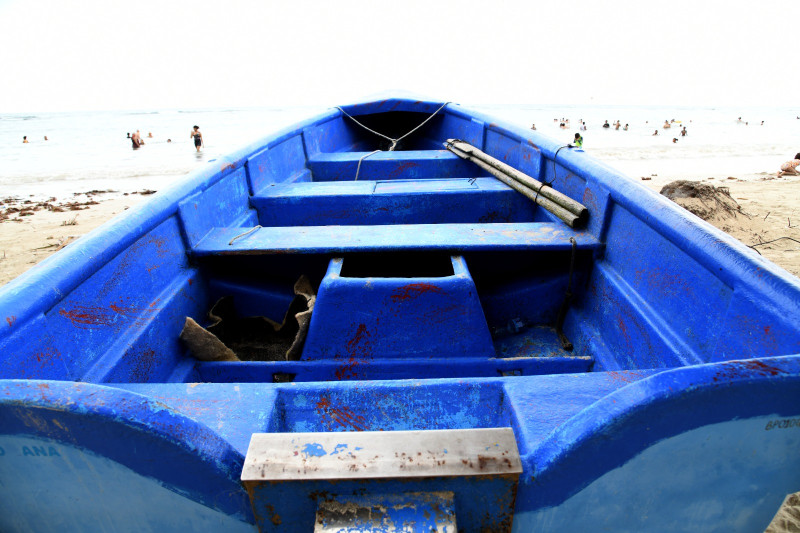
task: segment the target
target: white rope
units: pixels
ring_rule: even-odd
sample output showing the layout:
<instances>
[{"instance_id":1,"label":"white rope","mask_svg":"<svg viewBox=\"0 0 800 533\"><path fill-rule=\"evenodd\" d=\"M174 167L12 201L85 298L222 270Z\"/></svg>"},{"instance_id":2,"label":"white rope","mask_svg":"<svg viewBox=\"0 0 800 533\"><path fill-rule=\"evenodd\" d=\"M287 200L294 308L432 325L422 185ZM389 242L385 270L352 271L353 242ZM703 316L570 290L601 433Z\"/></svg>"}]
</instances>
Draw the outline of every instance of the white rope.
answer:
<instances>
[{"instance_id":1,"label":"white rope","mask_svg":"<svg viewBox=\"0 0 800 533\"><path fill-rule=\"evenodd\" d=\"M381 152L381 150L376 150L372 152L364 155L359 159L356 172L354 181L358 180L361 164L364 159L376 153Z\"/></svg>"},{"instance_id":2,"label":"white rope","mask_svg":"<svg viewBox=\"0 0 800 533\"><path fill-rule=\"evenodd\" d=\"M233 244L237 239L242 238L248 235L261 228L263 227L259 225L257 225L245 232L236 236L229 242L229 246Z\"/></svg>"},{"instance_id":3,"label":"white rope","mask_svg":"<svg viewBox=\"0 0 800 533\"><path fill-rule=\"evenodd\" d=\"M441 111L444 107L451 102L444 102L439 108L416 127L404 135L396 139L387 136L371 129L361 123L338 106L336 108L358 125L370 132L391 142L391 145L388 151L394 151L399 142L419 129Z\"/></svg>"}]
</instances>

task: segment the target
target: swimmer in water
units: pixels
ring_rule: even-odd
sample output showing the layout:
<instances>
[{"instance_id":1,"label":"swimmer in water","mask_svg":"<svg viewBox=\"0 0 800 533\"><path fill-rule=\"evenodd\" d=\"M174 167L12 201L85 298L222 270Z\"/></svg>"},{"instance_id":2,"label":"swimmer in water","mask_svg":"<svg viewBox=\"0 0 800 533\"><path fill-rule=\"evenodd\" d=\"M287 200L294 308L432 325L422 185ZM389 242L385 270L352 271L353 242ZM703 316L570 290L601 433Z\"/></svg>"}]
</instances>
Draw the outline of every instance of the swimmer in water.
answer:
<instances>
[{"instance_id":1,"label":"swimmer in water","mask_svg":"<svg viewBox=\"0 0 800 533\"><path fill-rule=\"evenodd\" d=\"M203 142L202 134L199 130L199 126L195 125L190 133L190 138L193 138L194 142L197 152L199 152L204 143Z\"/></svg>"}]
</instances>

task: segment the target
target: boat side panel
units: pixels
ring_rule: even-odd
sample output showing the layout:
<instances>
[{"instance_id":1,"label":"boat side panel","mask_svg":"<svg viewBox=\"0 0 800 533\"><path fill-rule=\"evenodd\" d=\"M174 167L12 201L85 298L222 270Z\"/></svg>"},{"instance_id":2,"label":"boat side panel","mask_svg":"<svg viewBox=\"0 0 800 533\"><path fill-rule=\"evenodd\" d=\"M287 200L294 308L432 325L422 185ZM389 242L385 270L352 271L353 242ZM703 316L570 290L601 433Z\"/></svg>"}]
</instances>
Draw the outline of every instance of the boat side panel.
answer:
<instances>
[{"instance_id":1,"label":"boat side panel","mask_svg":"<svg viewBox=\"0 0 800 533\"><path fill-rule=\"evenodd\" d=\"M84 461L111 469L110 475L121 474L124 469L101 465L91 457L107 459L183 497L240 521L253 522L248 498L238 478L245 458L243 454L210 428L161 402L135 393L98 385L18 380L0 382L0 445L5 453L0 459L0 469L10 468L9 475L16 475L30 469L31 485L24 484L25 475L11 483L0 485L0 489L31 489L27 494L17 494L22 502L44 505L51 497L66 504L62 498L71 496L72 492L50 493L62 483L74 483L79 487L83 483L100 491L106 488L129 490L119 479L101 480L95 472L80 466ZM79 507L94 508L103 516L97 505L103 501L101 496L96 500L81 501ZM18 439L40 439L41 444L22 442ZM49 474L55 477L52 484L40 477ZM137 477L124 474L125 480L138 483ZM23 509L24 513L36 515L36 509ZM138 502L135 494L130 501ZM68 463L73 457L78 463ZM145 515L148 509L138 509Z\"/></svg>"},{"instance_id":2,"label":"boat side panel","mask_svg":"<svg viewBox=\"0 0 800 533\"><path fill-rule=\"evenodd\" d=\"M569 419L537 445L529 456L532 461L517 496L518 531L525 531L535 523L549 530L558 530L552 519L578 524L594 520L621 524L614 530L763 530L786 493L797 490L797 474L800 464L796 451L800 441L800 381L797 373L800 355L750 361L744 360L675 369L652 375L609 394ZM685 527L659 527L675 518L688 521ZM643 506L632 512L628 502ZM651 520L644 528L638 521ZM617 509L613 502L625 503ZM694 502L687 507L687 497Z\"/></svg>"},{"instance_id":3,"label":"boat side panel","mask_svg":"<svg viewBox=\"0 0 800 533\"><path fill-rule=\"evenodd\" d=\"M177 218L171 217L142 237L100 269L45 313L46 320L37 320L36 334L32 334L32 326L24 327L11 336L3 345L7 353L18 354L15 369L5 365L3 374L10 377L43 377L39 370L45 366L45 360L54 362L46 376L52 379L78 379L91 369L110 349L117 358L132 345L138 343L140 353L150 353L154 355L141 370L141 379L159 379L168 376L175 363L175 338L159 339L142 336L154 323L166 317L178 320L171 312L170 305L186 308L205 304L197 301L201 287L193 284L193 269L188 263ZM163 293L178 278L186 280L186 286L173 287L178 296ZM177 325L172 323L167 329L174 330Z\"/></svg>"},{"instance_id":4,"label":"boat side panel","mask_svg":"<svg viewBox=\"0 0 800 533\"><path fill-rule=\"evenodd\" d=\"M200 240L214 227L230 227L253 226L257 223L255 210L250 207L249 200L249 193L245 169L241 167L211 185L204 191L196 193L179 204L180 215L186 237L191 245L195 244Z\"/></svg>"},{"instance_id":5,"label":"boat side panel","mask_svg":"<svg viewBox=\"0 0 800 533\"><path fill-rule=\"evenodd\" d=\"M449 138L454 138L462 140L478 148L482 148L484 141L485 125L482 121L473 119L467 115L456 114L449 107L444 114L442 120L434 123L430 129L426 132L426 136L438 144L439 149Z\"/></svg>"},{"instance_id":6,"label":"boat side panel","mask_svg":"<svg viewBox=\"0 0 800 533\"><path fill-rule=\"evenodd\" d=\"M668 240L659 236L649 226L620 206L613 204L608 227L608 241L602 258L595 264L586 293L575 305L586 325L585 332L579 323L577 336L590 337L599 332L610 352L597 358L601 368L616 368L613 363L604 363L609 357L625 368L651 368L667 366L679 366L712 360L718 335L737 336L738 332L720 327L734 292L719 279Z\"/></svg>"},{"instance_id":7,"label":"boat side panel","mask_svg":"<svg viewBox=\"0 0 800 533\"><path fill-rule=\"evenodd\" d=\"M561 504L534 512L516 512L513 531L523 532L594 531L608 530L629 532L650 531L694 531L699 532L764 531L786 495L798 489L797 473L800 469L800 458L796 452L800 445L800 418L768 416L708 425L656 443L619 468L605 474Z\"/></svg>"},{"instance_id":8,"label":"boat side panel","mask_svg":"<svg viewBox=\"0 0 800 533\"><path fill-rule=\"evenodd\" d=\"M191 271L184 276L179 277L159 296L159 309L153 309L152 314L142 318L142 331L134 337L113 345L91 369L82 376L81 380L94 383L141 383L169 381L172 373L178 365L195 360L185 355L186 349L179 338L187 316L202 317L208 300L203 284L197 272Z\"/></svg>"},{"instance_id":9,"label":"boat side panel","mask_svg":"<svg viewBox=\"0 0 800 533\"><path fill-rule=\"evenodd\" d=\"M497 130L490 125L486 130L485 147L485 152L491 156L515 168L519 167L522 149L521 148L520 139L507 135L503 132Z\"/></svg>"},{"instance_id":10,"label":"boat side panel","mask_svg":"<svg viewBox=\"0 0 800 533\"><path fill-rule=\"evenodd\" d=\"M349 121L342 114L327 121L311 125L305 128L302 134L305 145L305 154L310 158L319 153L327 153L345 151L349 151L354 148L360 139L354 126L346 121Z\"/></svg>"},{"instance_id":11,"label":"boat side panel","mask_svg":"<svg viewBox=\"0 0 800 533\"><path fill-rule=\"evenodd\" d=\"M302 135L296 135L276 145L263 150L249 157L246 164L251 194L257 195L272 184L288 181L305 181L310 180L310 175L306 171L306 158Z\"/></svg>"},{"instance_id":12,"label":"boat side panel","mask_svg":"<svg viewBox=\"0 0 800 533\"><path fill-rule=\"evenodd\" d=\"M724 317L720 322L719 328L723 332L719 337L709 361L719 361L780 355L787 353L800 353L800 331L798 331L797 321L800 316L800 299L794 313L783 313L781 309L775 309L768 298L742 287L735 292Z\"/></svg>"},{"instance_id":13,"label":"boat side panel","mask_svg":"<svg viewBox=\"0 0 800 533\"><path fill-rule=\"evenodd\" d=\"M0 436L0 478L7 482L0 484L0 530L7 531L48 532L53 530L92 533L99 531L174 532L195 531L213 533L221 531L255 532L255 526L196 502L114 461L63 442L26 436Z\"/></svg>"}]
</instances>

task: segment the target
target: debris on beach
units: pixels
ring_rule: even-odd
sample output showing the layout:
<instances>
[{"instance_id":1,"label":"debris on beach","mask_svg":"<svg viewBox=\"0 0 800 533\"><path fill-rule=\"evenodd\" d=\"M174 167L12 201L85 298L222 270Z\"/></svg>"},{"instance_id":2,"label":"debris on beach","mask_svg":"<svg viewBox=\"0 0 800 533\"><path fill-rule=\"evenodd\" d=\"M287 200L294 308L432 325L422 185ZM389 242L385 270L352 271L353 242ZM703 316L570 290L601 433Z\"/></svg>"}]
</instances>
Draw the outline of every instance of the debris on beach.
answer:
<instances>
[{"instance_id":1,"label":"debris on beach","mask_svg":"<svg viewBox=\"0 0 800 533\"><path fill-rule=\"evenodd\" d=\"M668 183L662 188L660 194L668 198L695 215L704 220L712 223L728 219L736 218L740 215L750 218L741 208L737 201L730 194L730 190L726 187L718 187L693 181L679 180Z\"/></svg>"},{"instance_id":2,"label":"debris on beach","mask_svg":"<svg viewBox=\"0 0 800 533\"><path fill-rule=\"evenodd\" d=\"M29 199L23 200L16 197L8 197L0 200L0 222L7 221L20 221L22 217L32 216L37 212L43 210L54 212L76 211L88 209L93 205L99 204L98 201L91 199L91 194L87 193L79 193L87 196L88 201L65 201L59 202L55 197L51 197L44 201L35 202ZM11 215L16 215L16 218L11 218Z\"/></svg>"}]
</instances>

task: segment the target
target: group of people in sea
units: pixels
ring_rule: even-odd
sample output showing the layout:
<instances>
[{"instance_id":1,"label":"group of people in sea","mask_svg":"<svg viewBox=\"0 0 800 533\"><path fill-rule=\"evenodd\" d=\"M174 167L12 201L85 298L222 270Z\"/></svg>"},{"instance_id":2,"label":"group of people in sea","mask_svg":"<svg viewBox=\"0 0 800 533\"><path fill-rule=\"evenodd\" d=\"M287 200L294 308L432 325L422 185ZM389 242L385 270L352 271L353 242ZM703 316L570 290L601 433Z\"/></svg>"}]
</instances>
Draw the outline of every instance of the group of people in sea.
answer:
<instances>
[{"instance_id":1,"label":"group of people in sea","mask_svg":"<svg viewBox=\"0 0 800 533\"><path fill-rule=\"evenodd\" d=\"M23 136L23 140L22 142L23 144L27 144L30 142L27 137L28 136ZM44 141L48 141L48 137L46 136L44 136L43 139Z\"/></svg>"},{"instance_id":2,"label":"group of people in sea","mask_svg":"<svg viewBox=\"0 0 800 533\"><path fill-rule=\"evenodd\" d=\"M190 133L190 138L193 139L196 150L198 153L204 145L202 134L199 130L199 126L194 125ZM131 140L132 147L135 151L145 144L145 143L141 136L140 130L137 130L133 133L127 132L127 139ZM148 132L147 138L154 138L152 132ZM165 142L170 143L173 142L169 137ZM46 136L44 140L47 140Z\"/></svg>"},{"instance_id":3,"label":"group of people in sea","mask_svg":"<svg viewBox=\"0 0 800 533\"><path fill-rule=\"evenodd\" d=\"M623 127L620 119L610 124L606 119L601 127L608 130L612 127L616 130L628 131L630 126L627 122ZM560 129L569 129L571 121L567 118L554 118L553 121L558 124ZM577 147L582 148L583 144L583 138L580 133L575 133L575 137L571 145ZM663 129L670 129L674 123L681 124L680 122L673 119L664 121ZM579 131L586 131L588 129L586 123L583 119L579 119ZM688 133L686 126L681 126L680 136L685 137ZM531 124L531 130L537 130L535 123ZM660 135L657 128L652 135L656 136ZM677 143L679 138L673 137L672 142Z\"/></svg>"}]
</instances>

